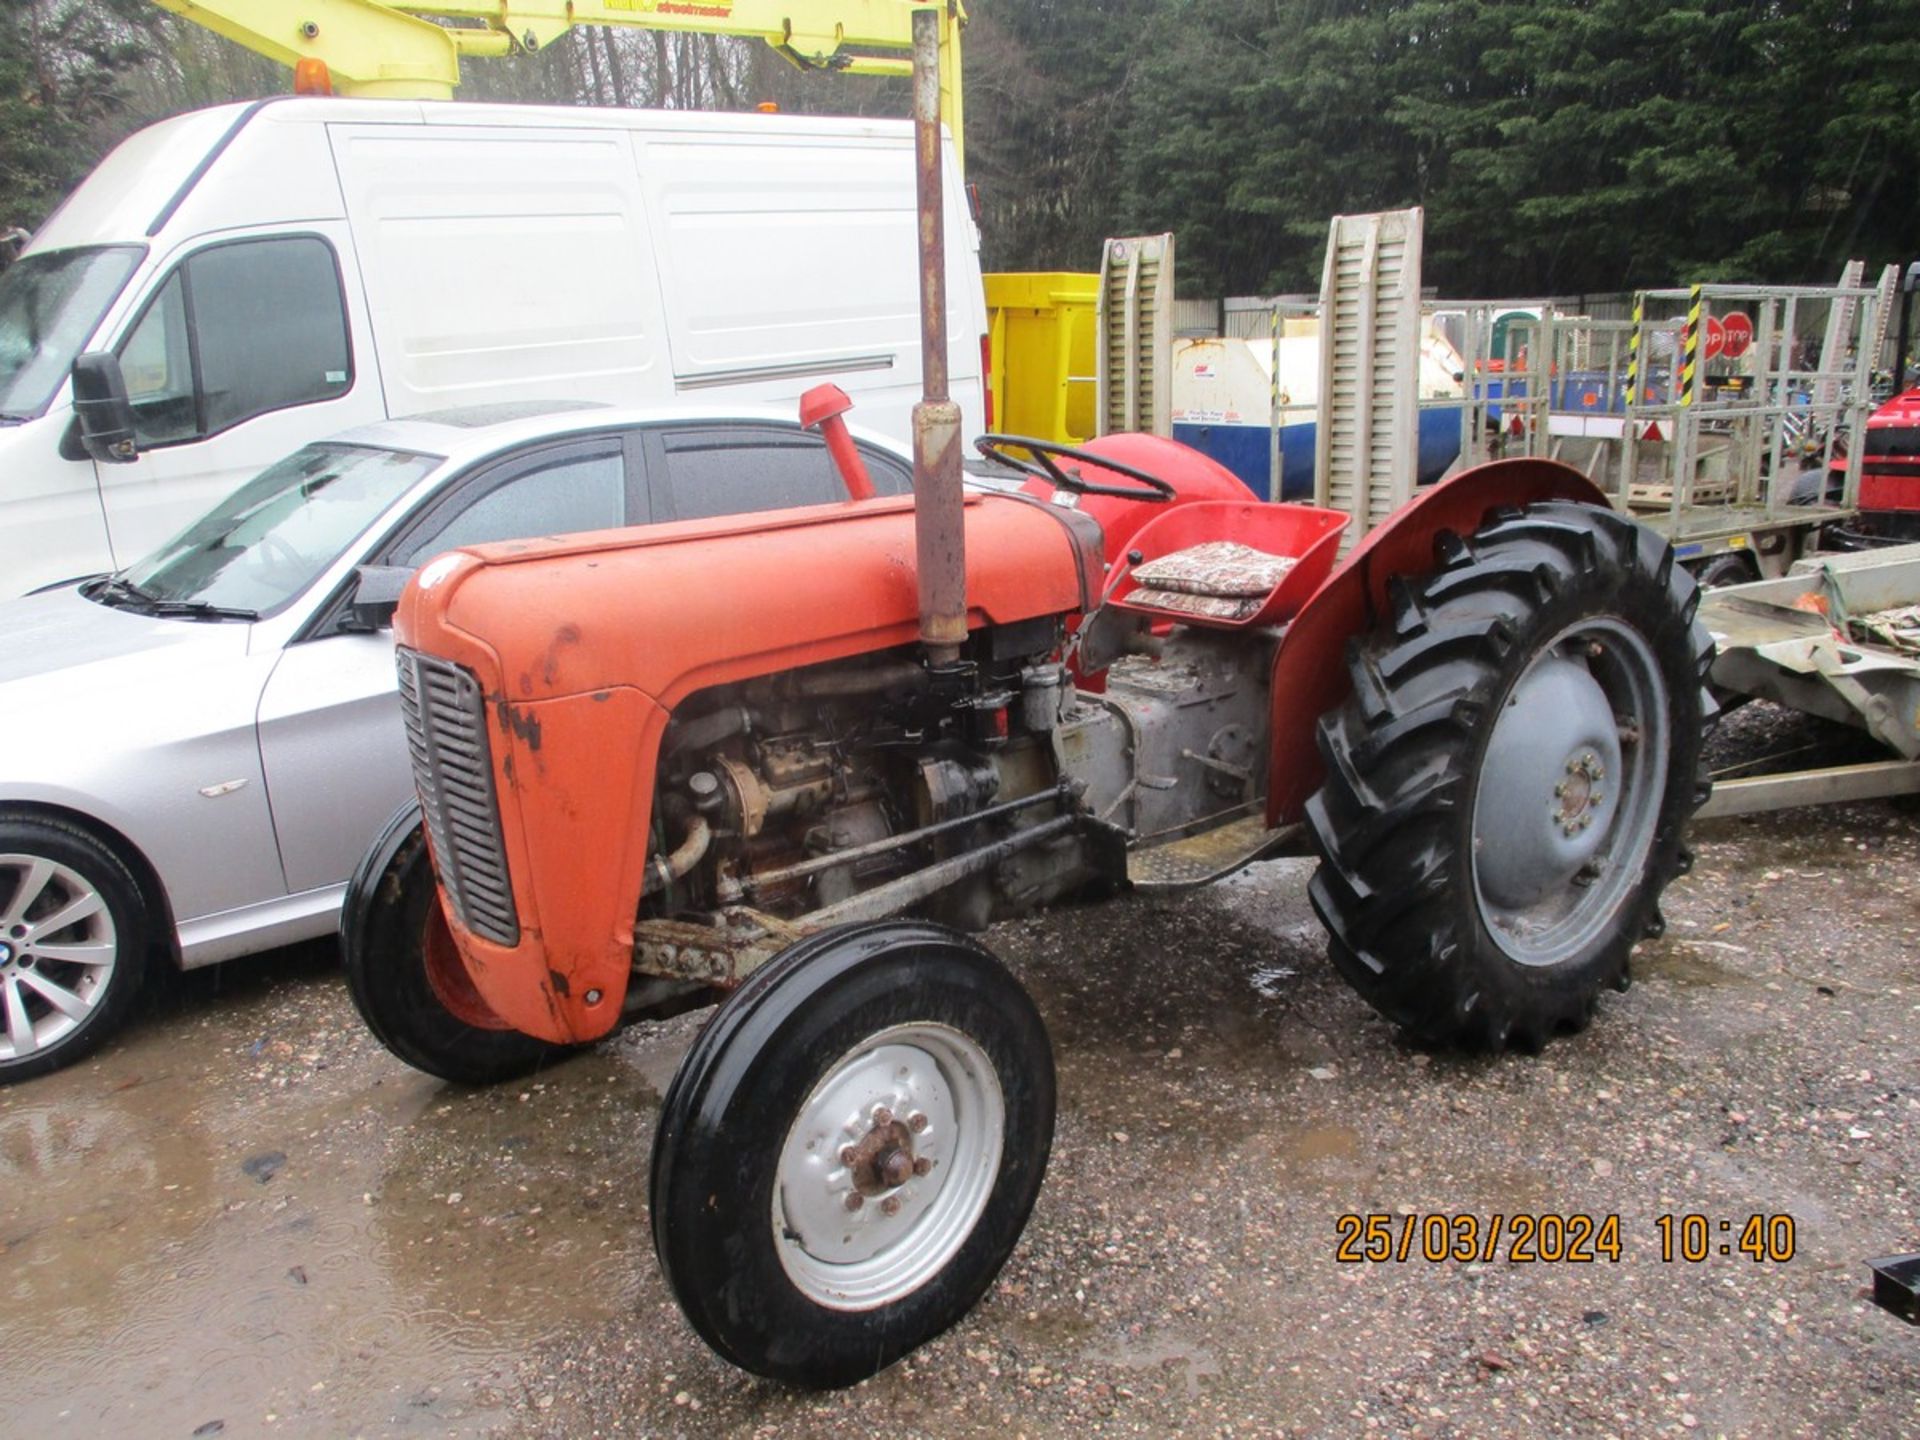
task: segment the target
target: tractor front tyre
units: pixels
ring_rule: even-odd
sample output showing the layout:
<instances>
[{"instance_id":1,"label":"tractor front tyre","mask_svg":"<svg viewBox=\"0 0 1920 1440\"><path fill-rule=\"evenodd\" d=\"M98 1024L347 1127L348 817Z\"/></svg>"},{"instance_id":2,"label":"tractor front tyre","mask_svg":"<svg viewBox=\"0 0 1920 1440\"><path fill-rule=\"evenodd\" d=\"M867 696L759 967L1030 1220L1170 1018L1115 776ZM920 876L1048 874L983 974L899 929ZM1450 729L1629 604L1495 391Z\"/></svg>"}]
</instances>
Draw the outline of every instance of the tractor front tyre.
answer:
<instances>
[{"instance_id":1,"label":"tractor front tyre","mask_svg":"<svg viewBox=\"0 0 1920 1440\"><path fill-rule=\"evenodd\" d=\"M1627 988L1631 946L1661 932L1660 892L1690 864L1681 829L1708 792L1699 775L1702 719L1713 707L1703 688L1715 651L1695 619L1697 585L1660 536L1613 512L1569 502L1496 512L1470 540L1445 532L1435 543L1440 569L1422 579L1390 583L1391 619L1349 648L1352 695L1319 723L1326 780L1307 808L1321 862L1309 890L1338 968L1372 1006L1423 1043L1527 1051L1587 1025L1603 988Z\"/></svg>"},{"instance_id":2,"label":"tractor front tyre","mask_svg":"<svg viewBox=\"0 0 1920 1440\"><path fill-rule=\"evenodd\" d=\"M1025 991L985 949L956 932L925 922L889 922L835 929L795 944L755 974L717 1010L684 1059L665 1098L653 1149L649 1196L655 1246L670 1288L695 1331L727 1361L759 1375L816 1389L849 1385L878 1372L963 1318L991 1285L1022 1233L1045 1173L1054 1121L1055 1074L1044 1025Z\"/></svg>"},{"instance_id":3,"label":"tractor front tyre","mask_svg":"<svg viewBox=\"0 0 1920 1440\"><path fill-rule=\"evenodd\" d=\"M340 935L349 994L370 1031L397 1057L417 1069L460 1085L484 1086L522 1077L564 1057L578 1047L557 1046L502 1026L489 1013L468 978L442 911L417 801L409 801L389 821L349 882Z\"/></svg>"}]
</instances>

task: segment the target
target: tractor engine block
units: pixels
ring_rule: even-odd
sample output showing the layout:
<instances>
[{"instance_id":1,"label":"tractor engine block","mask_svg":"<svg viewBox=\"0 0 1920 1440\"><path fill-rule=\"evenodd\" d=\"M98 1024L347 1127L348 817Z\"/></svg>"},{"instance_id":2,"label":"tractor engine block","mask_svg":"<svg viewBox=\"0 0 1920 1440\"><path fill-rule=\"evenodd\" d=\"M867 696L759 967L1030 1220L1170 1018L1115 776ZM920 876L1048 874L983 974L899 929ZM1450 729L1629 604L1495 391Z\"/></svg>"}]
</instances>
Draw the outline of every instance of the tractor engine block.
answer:
<instances>
[{"instance_id":1,"label":"tractor engine block","mask_svg":"<svg viewBox=\"0 0 1920 1440\"><path fill-rule=\"evenodd\" d=\"M989 866L915 896L913 910L967 930L1030 911L1095 884L1122 880L1128 843L1154 843L1256 808L1266 792L1266 681L1272 642L1184 627L1158 637L1142 628L1130 653L1109 667L1103 693L1078 692L1056 654L1053 628L1011 627L981 633L956 674L931 670L906 648L718 688L685 704L666 734L640 919L706 919L735 906L789 921L833 910L865 892L995 845L1008 849ZM1024 828L1071 812L1080 825L1031 845L1006 845Z\"/></svg>"},{"instance_id":2,"label":"tractor engine block","mask_svg":"<svg viewBox=\"0 0 1920 1440\"><path fill-rule=\"evenodd\" d=\"M1069 685L1063 667L1046 661L1057 632L1049 626L1006 628L977 637L966 663L953 675L932 672L904 649L717 688L683 704L663 743L641 918L691 918L737 906L792 920L1046 819L1061 778L1049 740ZM927 895L919 910L969 929L1054 899L1091 878L1077 835L1010 855L992 870ZM1059 792L1053 810L1071 806L1071 796Z\"/></svg>"}]
</instances>

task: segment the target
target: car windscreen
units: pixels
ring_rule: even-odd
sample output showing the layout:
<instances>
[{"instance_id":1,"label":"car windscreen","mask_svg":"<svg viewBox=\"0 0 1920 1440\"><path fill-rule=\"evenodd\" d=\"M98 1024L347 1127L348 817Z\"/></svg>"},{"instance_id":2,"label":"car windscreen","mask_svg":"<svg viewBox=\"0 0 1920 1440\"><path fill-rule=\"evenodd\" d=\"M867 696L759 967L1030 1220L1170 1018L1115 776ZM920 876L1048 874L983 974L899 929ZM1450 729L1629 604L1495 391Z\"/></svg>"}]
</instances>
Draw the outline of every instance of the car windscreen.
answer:
<instances>
[{"instance_id":1,"label":"car windscreen","mask_svg":"<svg viewBox=\"0 0 1920 1440\"><path fill-rule=\"evenodd\" d=\"M256 476L156 551L120 573L141 601L160 606L204 605L270 615L310 586L366 529L438 463L442 457L375 447L320 442L303 448Z\"/></svg>"},{"instance_id":2,"label":"car windscreen","mask_svg":"<svg viewBox=\"0 0 1920 1440\"><path fill-rule=\"evenodd\" d=\"M138 247L124 246L59 250L26 255L0 273L0 421L17 421L37 416L45 409L142 255Z\"/></svg>"}]
</instances>

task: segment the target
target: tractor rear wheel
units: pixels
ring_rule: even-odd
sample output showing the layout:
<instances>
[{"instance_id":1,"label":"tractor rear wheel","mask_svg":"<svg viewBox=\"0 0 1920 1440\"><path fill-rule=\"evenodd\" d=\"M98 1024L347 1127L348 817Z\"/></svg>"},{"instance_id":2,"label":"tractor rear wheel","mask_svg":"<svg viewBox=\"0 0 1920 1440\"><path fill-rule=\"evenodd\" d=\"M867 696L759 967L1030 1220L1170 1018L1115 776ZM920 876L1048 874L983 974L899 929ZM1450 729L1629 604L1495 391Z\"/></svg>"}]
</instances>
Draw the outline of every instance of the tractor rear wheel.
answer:
<instances>
[{"instance_id":1,"label":"tractor rear wheel","mask_svg":"<svg viewBox=\"0 0 1920 1440\"><path fill-rule=\"evenodd\" d=\"M1321 721L1318 740L1328 776L1307 811L1322 862L1309 889L1339 969L1377 1010L1424 1041L1484 1049L1537 1049L1553 1036L1585 1027L1604 987L1626 988L1631 946L1664 928L1657 903L1666 884L1689 865L1681 828L1708 791L1698 774L1712 640L1694 621L1697 587L1660 536L1610 511L1568 502L1497 512L1469 541L1447 532L1435 543L1441 569L1424 579L1391 583L1391 620L1349 649L1353 694Z\"/></svg>"},{"instance_id":2,"label":"tractor rear wheel","mask_svg":"<svg viewBox=\"0 0 1920 1440\"><path fill-rule=\"evenodd\" d=\"M654 1244L671 1289L694 1329L725 1359L756 1374L809 1387L844 1387L876 1373L963 1318L991 1284L1019 1239L1041 1184L1051 1144L1055 1097L1051 1051L1043 1024L1026 992L986 950L960 934L926 922L893 922L836 929L797 943L759 971L717 1011L683 1060L664 1101L653 1150L650 1191Z\"/></svg>"}]
</instances>

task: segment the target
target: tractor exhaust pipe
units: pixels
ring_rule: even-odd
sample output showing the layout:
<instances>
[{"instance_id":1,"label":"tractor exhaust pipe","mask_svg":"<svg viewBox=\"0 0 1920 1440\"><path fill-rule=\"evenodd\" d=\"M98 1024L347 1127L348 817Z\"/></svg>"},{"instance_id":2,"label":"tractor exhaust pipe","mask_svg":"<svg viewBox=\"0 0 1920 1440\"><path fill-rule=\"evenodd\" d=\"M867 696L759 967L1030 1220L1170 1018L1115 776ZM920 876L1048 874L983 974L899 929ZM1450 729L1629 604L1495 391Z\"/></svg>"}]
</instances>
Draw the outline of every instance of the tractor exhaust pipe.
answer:
<instances>
[{"instance_id":1,"label":"tractor exhaust pipe","mask_svg":"<svg viewBox=\"0 0 1920 1440\"><path fill-rule=\"evenodd\" d=\"M913 410L915 517L921 641L931 668L954 667L967 636L960 408L949 397L944 254L944 197L940 117L940 11L920 8L912 14L914 107L923 382L923 397Z\"/></svg>"}]
</instances>

